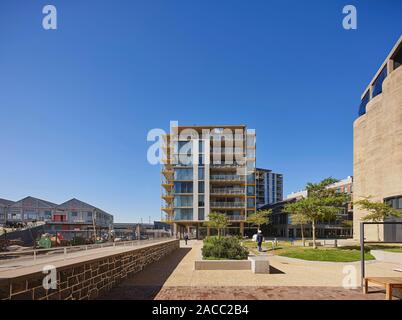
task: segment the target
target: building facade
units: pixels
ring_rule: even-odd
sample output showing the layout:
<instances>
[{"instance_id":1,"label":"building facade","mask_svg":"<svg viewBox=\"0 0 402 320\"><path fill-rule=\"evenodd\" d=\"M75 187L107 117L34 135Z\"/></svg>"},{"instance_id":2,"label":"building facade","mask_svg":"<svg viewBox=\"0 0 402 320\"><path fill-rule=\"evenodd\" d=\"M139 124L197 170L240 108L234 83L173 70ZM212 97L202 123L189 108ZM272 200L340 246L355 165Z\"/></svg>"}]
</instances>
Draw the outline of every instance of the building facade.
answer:
<instances>
[{"instance_id":1,"label":"building facade","mask_svg":"<svg viewBox=\"0 0 402 320\"><path fill-rule=\"evenodd\" d=\"M4 225L26 225L32 223L40 223L44 225L44 230L49 233L54 234L59 234L63 239L68 240L76 237L91 238L95 232L99 236L103 233L108 232L113 226L113 215L91 205L77 199L72 199L59 205L48 201L29 196L16 202L8 201L8 205L5 205L5 201L2 201L3 206L2 210L5 216Z\"/></svg>"},{"instance_id":2,"label":"building facade","mask_svg":"<svg viewBox=\"0 0 402 320\"><path fill-rule=\"evenodd\" d=\"M402 36L401 36L361 96L361 103L359 109L358 117L354 122L354 200L357 201L370 196L372 201L386 202L398 209L402 209L402 67ZM380 240L391 241L402 241L402 225L383 226L379 226ZM354 239L360 239L360 220L368 213L357 206L354 210ZM377 226L366 226L365 234L367 240L378 240Z\"/></svg>"},{"instance_id":3,"label":"building facade","mask_svg":"<svg viewBox=\"0 0 402 320\"><path fill-rule=\"evenodd\" d=\"M186 232L194 237L201 238L216 231L205 227L204 222L208 220L211 212L225 213L231 223L227 232L235 234L244 234L244 226L247 215L256 211L256 183L255 174L256 152L256 138L255 131L247 129L245 125L211 126L185 126L171 125L170 133L163 136L162 197L163 201L162 210L166 216L166 221L173 225L173 233L181 236Z\"/></svg>"},{"instance_id":4,"label":"building facade","mask_svg":"<svg viewBox=\"0 0 402 320\"><path fill-rule=\"evenodd\" d=\"M8 210L9 208L14 202L10 200L0 198L0 225L3 224L5 224L7 220Z\"/></svg>"},{"instance_id":5,"label":"building facade","mask_svg":"<svg viewBox=\"0 0 402 320\"><path fill-rule=\"evenodd\" d=\"M307 190L303 190L289 194L285 200L261 207L261 209L271 209L272 211L269 222L263 229L269 236L290 238L293 237L297 238L301 237L301 226L297 224L293 223L291 215L284 211L286 205L297 201L308 196ZM352 237L353 205L351 200L343 207L339 208L339 211L334 220L318 221L316 224L316 236L319 238L348 238ZM350 176L327 187L335 190L338 192L347 193L352 200L353 186L353 177ZM305 224L303 227L304 234L307 238L312 236L311 224Z\"/></svg>"},{"instance_id":6,"label":"building facade","mask_svg":"<svg viewBox=\"0 0 402 320\"><path fill-rule=\"evenodd\" d=\"M274 203L279 202L283 200L283 176L284 175L272 172L272 170L266 169L256 168L256 195L257 209L265 205Z\"/></svg>"}]
</instances>

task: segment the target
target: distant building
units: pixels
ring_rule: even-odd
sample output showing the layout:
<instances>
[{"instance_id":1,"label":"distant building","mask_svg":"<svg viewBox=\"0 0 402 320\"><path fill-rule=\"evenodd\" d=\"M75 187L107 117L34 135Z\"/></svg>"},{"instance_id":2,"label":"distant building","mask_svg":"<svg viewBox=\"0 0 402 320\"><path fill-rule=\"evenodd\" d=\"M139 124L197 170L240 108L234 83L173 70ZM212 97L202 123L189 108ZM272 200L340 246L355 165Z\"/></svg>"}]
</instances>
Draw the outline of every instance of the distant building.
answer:
<instances>
[{"instance_id":1,"label":"distant building","mask_svg":"<svg viewBox=\"0 0 402 320\"><path fill-rule=\"evenodd\" d=\"M289 199L297 199L306 198L307 196L307 190L302 190L300 191L290 193L292 194L287 195L286 199L288 200Z\"/></svg>"},{"instance_id":2,"label":"distant building","mask_svg":"<svg viewBox=\"0 0 402 320\"><path fill-rule=\"evenodd\" d=\"M6 223L8 209L10 205L12 205L14 202L10 200L0 198L0 224Z\"/></svg>"},{"instance_id":3,"label":"distant building","mask_svg":"<svg viewBox=\"0 0 402 320\"><path fill-rule=\"evenodd\" d=\"M278 237L301 237L301 225L293 224L291 215L284 211L285 205L299 201L299 200L308 196L307 190L303 190L289 194L285 200L272 204L261 207L261 209L272 209L272 214L270 217L270 223L263 228L263 229L268 235ZM353 206L351 201L343 207L339 208L339 212L334 220L326 221L318 221L316 225L316 236L319 238L348 238L352 236ZM335 189L339 192L348 193L352 199L353 185L353 177L350 176L342 180L327 187ZM304 233L306 237L311 237L312 232L310 223L303 226Z\"/></svg>"},{"instance_id":4,"label":"distant building","mask_svg":"<svg viewBox=\"0 0 402 320\"><path fill-rule=\"evenodd\" d=\"M146 238L153 237L170 236L171 234L170 229L170 225L155 220L153 224L145 223L113 223L114 237L123 240L134 240L138 239L140 234L141 239Z\"/></svg>"},{"instance_id":5,"label":"distant building","mask_svg":"<svg viewBox=\"0 0 402 320\"><path fill-rule=\"evenodd\" d=\"M0 210L5 218L1 223L10 225L21 224L25 224L39 222L43 222L45 231L51 233L59 233L65 240L70 240L75 237L80 236L84 238L89 238L93 236L94 230L99 237L101 234L109 231L113 225L113 215L110 214L98 208L77 199L72 199L59 205L48 201L29 196L20 200L15 202L9 201L10 202L1 201Z\"/></svg>"},{"instance_id":6,"label":"distant building","mask_svg":"<svg viewBox=\"0 0 402 320\"><path fill-rule=\"evenodd\" d=\"M272 172L272 170L266 169L256 168L256 198L257 208L260 208L265 205L274 203L279 202L283 200L283 176L284 175Z\"/></svg>"}]
</instances>

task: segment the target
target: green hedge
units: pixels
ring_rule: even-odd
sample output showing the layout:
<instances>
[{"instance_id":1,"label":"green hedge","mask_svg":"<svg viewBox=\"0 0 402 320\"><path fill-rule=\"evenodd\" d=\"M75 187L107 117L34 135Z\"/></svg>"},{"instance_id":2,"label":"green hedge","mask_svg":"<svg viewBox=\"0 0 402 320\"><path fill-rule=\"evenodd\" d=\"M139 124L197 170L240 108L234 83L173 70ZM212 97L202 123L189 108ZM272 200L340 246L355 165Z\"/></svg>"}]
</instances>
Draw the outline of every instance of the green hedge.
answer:
<instances>
[{"instance_id":1,"label":"green hedge","mask_svg":"<svg viewBox=\"0 0 402 320\"><path fill-rule=\"evenodd\" d=\"M239 238L233 237L220 237L222 238L214 237L209 237L204 239L202 253L204 259L226 259L243 260L247 259L248 255L248 250L241 246Z\"/></svg>"}]
</instances>

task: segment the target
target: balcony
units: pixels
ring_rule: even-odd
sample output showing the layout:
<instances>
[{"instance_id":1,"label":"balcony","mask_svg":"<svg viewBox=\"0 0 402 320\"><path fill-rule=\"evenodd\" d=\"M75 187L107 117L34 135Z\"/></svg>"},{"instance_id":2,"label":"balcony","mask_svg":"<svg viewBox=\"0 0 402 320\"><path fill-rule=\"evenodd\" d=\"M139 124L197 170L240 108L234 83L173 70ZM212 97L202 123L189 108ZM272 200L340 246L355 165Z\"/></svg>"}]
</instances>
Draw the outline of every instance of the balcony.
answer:
<instances>
[{"instance_id":1,"label":"balcony","mask_svg":"<svg viewBox=\"0 0 402 320\"><path fill-rule=\"evenodd\" d=\"M210 168L211 170L218 169L228 169L232 170L244 167L245 163L246 162L240 163L242 162L234 162L230 164L226 164L223 160L222 163L220 163L214 164L211 160L211 164Z\"/></svg>"},{"instance_id":2,"label":"balcony","mask_svg":"<svg viewBox=\"0 0 402 320\"><path fill-rule=\"evenodd\" d=\"M210 193L213 195L243 195L245 194L245 190L240 188L219 188L215 189L212 189Z\"/></svg>"},{"instance_id":3,"label":"balcony","mask_svg":"<svg viewBox=\"0 0 402 320\"><path fill-rule=\"evenodd\" d=\"M174 173L175 172L171 169L164 168L161 172L165 177L165 178L169 179L169 178L173 177Z\"/></svg>"},{"instance_id":4,"label":"balcony","mask_svg":"<svg viewBox=\"0 0 402 320\"><path fill-rule=\"evenodd\" d=\"M174 195L171 193L163 193L161 197L167 202L172 202L174 198Z\"/></svg>"},{"instance_id":5,"label":"balcony","mask_svg":"<svg viewBox=\"0 0 402 320\"><path fill-rule=\"evenodd\" d=\"M246 219L244 215L227 215L228 220L231 221L245 221Z\"/></svg>"},{"instance_id":6,"label":"balcony","mask_svg":"<svg viewBox=\"0 0 402 320\"><path fill-rule=\"evenodd\" d=\"M213 181L240 181L244 182L245 181L244 177L243 177L239 175L211 175L210 180Z\"/></svg>"},{"instance_id":7,"label":"balcony","mask_svg":"<svg viewBox=\"0 0 402 320\"><path fill-rule=\"evenodd\" d=\"M211 208L244 208L246 204L244 203L246 202L211 202L210 205Z\"/></svg>"},{"instance_id":8,"label":"balcony","mask_svg":"<svg viewBox=\"0 0 402 320\"><path fill-rule=\"evenodd\" d=\"M162 180L161 184L163 188L164 187L169 193L171 191L174 185L172 181L166 180Z\"/></svg>"},{"instance_id":9,"label":"balcony","mask_svg":"<svg viewBox=\"0 0 402 320\"><path fill-rule=\"evenodd\" d=\"M167 205L163 205L161 208L161 210L167 213L169 213L173 212L173 206L169 204L165 204Z\"/></svg>"}]
</instances>

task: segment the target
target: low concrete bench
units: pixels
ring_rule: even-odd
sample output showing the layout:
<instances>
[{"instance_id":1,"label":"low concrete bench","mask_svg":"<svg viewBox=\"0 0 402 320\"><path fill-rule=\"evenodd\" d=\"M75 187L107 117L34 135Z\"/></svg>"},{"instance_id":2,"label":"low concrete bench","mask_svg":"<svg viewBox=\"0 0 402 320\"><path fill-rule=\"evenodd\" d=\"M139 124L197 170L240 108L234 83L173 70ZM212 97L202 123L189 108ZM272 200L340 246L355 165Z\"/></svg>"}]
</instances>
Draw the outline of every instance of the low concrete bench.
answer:
<instances>
[{"instance_id":1,"label":"low concrete bench","mask_svg":"<svg viewBox=\"0 0 402 320\"><path fill-rule=\"evenodd\" d=\"M270 266L269 261L267 256L250 256L249 255L248 260L251 261L251 269L253 272L254 273L270 273Z\"/></svg>"},{"instance_id":2,"label":"low concrete bench","mask_svg":"<svg viewBox=\"0 0 402 320\"><path fill-rule=\"evenodd\" d=\"M197 270L250 270L254 273L270 273L268 257L266 256L249 256L247 260L202 260L202 259L194 261L194 269Z\"/></svg>"},{"instance_id":3,"label":"low concrete bench","mask_svg":"<svg viewBox=\"0 0 402 320\"><path fill-rule=\"evenodd\" d=\"M251 268L251 261L247 260L196 260L194 266L195 270L250 270Z\"/></svg>"}]
</instances>

